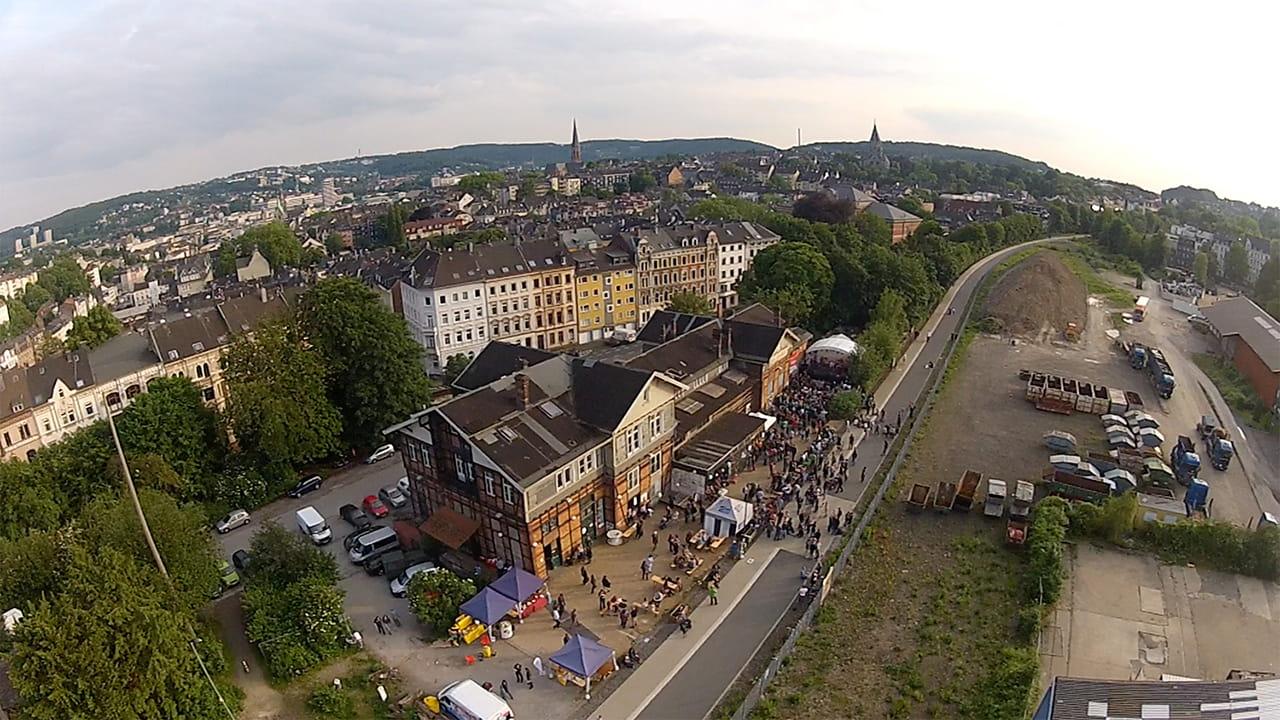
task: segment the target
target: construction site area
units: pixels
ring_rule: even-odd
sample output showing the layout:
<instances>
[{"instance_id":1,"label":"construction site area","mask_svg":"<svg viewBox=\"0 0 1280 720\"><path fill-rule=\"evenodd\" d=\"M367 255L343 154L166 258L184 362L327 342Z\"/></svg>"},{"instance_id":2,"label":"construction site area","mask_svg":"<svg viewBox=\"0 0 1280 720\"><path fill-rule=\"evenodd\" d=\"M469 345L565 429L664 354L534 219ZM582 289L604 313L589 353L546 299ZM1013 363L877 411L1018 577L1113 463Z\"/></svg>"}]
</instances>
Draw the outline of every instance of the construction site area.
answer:
<instances>
[{"instance_id":1,"label":"construction site area","mask_svg":"<svg viewBox=\"0 0 1280 720\"><path fill-rule=\"evenodd\" d=\"M1152 298L1142 322L1129 325L1107 315L1130 309L1088 293L1081 277L1053 250L1041 250L998 275L972 310L970 326L982 329L954 359L950 376L930 409L890 492L822 612L835 613L839 634L808 633L771 688L770 703L757 717L995 717L979 712L1015 672L1036 672L1034 661L1024 668L1006 649L1028 645L1019 628L1026 504L1020 491L1033 487L1035 503L1050 493L1081 501L1140 488L1140 516L1150 521L1176 522L1189 512L1246 526L1280 509L1264 464L1254 458L1213 388L1188 358L1207 342L1181 316ZM1231 669L1280 673L1280 586L1260 580L1166 565L1147 555L1085 545L1068 548L1071 579L1056 610L1038 633L1040 688L1054 676L1159 679L1162 673L1219 680ZM1175 468L1171 456L1180 436L1188 437L1205 461L1198 473L1205 490ZM1220 471L1203 445L1199 426L1209 422L1218 436L1237 440L1235 456ZM1124 350L1123 343L1145 349L1140 369ZM1159 362L1147 360L1156 347Z\"/></svg>"}]
</instances>

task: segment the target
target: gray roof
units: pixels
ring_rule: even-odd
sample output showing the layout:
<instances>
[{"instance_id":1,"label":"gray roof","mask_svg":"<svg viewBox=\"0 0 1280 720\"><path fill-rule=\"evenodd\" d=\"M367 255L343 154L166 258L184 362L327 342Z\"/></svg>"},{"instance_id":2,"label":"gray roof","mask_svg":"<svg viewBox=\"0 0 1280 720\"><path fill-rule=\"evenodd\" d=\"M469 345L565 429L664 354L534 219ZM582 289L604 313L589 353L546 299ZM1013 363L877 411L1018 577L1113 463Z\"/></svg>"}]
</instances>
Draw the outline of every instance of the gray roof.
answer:
<instances>
[{"instance_id":1,"label":"gray roof","mask_svg":"<svg viewBox=\"0 0 1280 720\"><path fill-rule=\"evenodd\" d=\"M1206 319L1212 324L1217 334L1224 337L1237 334L1257 354L1273 373L1280 372L1280 322L1273 318L1248 298L1241 296L1220 301L1201 310Z\"/></svg>"},{"instance_id":2,"label":"gray roof","mask_svg":"<svg viewBox=\"0 0 1280 720\"><path fill-rule=\"evenodd\" d=\"M1034 720L1097 720L1101 718L1165 718L1217 720L1270 717L1269 710L1280 696L1280 680L1198 681L1120 681L1081 679L1058 677L1033 716Z\"/></svg>"},{"instance_id":3,"label":"gray roof","mask_svg":"<svg viewBox=\"0 0 1280 720\"><path fill-rule=\"evenodd\" d=\"M552 352L501 341L491 341L471 361L453 383L453 387L463 390L473 390L488 384L528 366L535 365L556 355ZM526 365L521 364L522 359Z\"/></svg>"},{"instance_id":4,"label":"gray roof","mask_svg":"<svg viewBox=\"0 0 1280 720\"><path fill-rule=\"evenodd\" d=\"M723 244L731 243L766 244L781 241L781 236L762 225L748 222L731 222L719 224L715 226L719 242Z\"/></svg>"},{"instance_id":5,"label":"gray roof","mask_svg":"<svg viewBox=\"0 0 1280 720\"><path fill-rule=\"evenodd\" d=\"M866 211L889 222L899 222L922 221L922 219L908 212L894 206L881 202L875 202L868 206Z\"/></svg>"},{"instance_id":6,"label":"gray roof","mask_svg":"<svg viewBox=\"0 0 1280 720\"><path fill-rule=\"evenodd\" d=\"M109 340L101 346L89 351L89 358L94 371L95 378L100 382L115 380L159 363L147 334L137 332L127 331Z\"/></svg>"},{"instance_id":7,"label":"gray roof","mask_svg":"<svg viewBox=\"0 0 1280 720\"><path fill-rule=\"evenodd\" d=\"M74 391L94 384L94 375L87 353L80 349L63 355L49 357L27 368L27 377L34 405L42 404L50 399L57 380L61 380L66 387Z\"/></svg>"}]
</instances>

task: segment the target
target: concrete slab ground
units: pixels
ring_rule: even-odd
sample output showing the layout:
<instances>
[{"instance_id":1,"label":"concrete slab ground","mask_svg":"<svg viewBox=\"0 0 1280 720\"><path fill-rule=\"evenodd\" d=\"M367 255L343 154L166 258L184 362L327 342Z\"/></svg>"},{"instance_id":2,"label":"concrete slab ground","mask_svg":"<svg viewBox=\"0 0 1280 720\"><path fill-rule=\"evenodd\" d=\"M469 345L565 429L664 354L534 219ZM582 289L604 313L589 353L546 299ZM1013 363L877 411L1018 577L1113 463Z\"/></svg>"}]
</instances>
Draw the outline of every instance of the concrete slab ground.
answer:
<instances>
[{"instance_id":1,"label":"concrete slab ground","mask_svg":"<svg viewBox=\"0 0 1280 720\"><path fill-rule=\"evenodd\" d=\"M1280 584L1186 566L1162 565L1156 558L1082 544L1070 547L1070 580L1041 644L1044 687L1057 675L1117 679L1158 679L1163 674L1220 680L1232 669L1280 673Z\"/></svg>"}]
</instances>

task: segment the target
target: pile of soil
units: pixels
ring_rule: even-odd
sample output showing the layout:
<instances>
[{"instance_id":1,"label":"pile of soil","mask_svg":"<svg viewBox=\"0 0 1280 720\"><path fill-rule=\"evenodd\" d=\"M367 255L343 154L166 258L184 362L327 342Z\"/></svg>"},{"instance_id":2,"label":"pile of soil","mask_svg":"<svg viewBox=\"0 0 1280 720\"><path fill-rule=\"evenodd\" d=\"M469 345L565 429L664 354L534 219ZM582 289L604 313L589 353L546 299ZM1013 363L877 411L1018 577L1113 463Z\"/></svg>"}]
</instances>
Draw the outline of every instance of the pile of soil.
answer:
<instances>
[{"instance_id":1,"label":"pile of soil","mask_svg":"<svg viewBox=\"0 0 1280 720\"><path fill-rule=\"evenodd\" d=\"M1086 289L1082 280L1071 271L1053 251L1042 251L1031 256L1006 272L988 294L983 312L991 329L1012 335L1045 339L1060 338L1068 323L1074 322L1083 331L1088 315Z\"/></svg>"}]
</instances>

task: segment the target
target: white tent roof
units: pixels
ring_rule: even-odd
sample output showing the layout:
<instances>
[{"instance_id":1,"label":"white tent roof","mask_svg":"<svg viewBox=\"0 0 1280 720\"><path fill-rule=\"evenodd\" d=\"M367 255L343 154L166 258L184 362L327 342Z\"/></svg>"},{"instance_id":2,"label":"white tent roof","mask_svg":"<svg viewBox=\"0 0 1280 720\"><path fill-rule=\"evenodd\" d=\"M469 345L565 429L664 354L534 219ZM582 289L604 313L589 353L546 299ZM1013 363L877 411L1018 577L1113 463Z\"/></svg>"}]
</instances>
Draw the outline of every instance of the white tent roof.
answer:
<instances>
[{"instance_id":1,"label":"white tent roof","mask_svg":"<svg viewBox=\"0 0 1280 720\"><path fill-rule=\"evenodd\" d=\"M806 354L813 353L816 351L830 351L837 352L849 355L856 355L860 353L860 346L853 340L847 336L842 334L836 334L817 341L811 344Z\"/></svg>"},{"instance_id":2,"label":"white tent roof","mask_svg":"<svg viewBox=\"0 0 1280 720\"><path fill-rule=\"evenodd\" d=\"M725 496L718 499L707 509L706 515L719 518L740 524L748 523L751 518L751 507L746 502Z\"/></svg>"}]
</instances>

